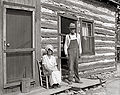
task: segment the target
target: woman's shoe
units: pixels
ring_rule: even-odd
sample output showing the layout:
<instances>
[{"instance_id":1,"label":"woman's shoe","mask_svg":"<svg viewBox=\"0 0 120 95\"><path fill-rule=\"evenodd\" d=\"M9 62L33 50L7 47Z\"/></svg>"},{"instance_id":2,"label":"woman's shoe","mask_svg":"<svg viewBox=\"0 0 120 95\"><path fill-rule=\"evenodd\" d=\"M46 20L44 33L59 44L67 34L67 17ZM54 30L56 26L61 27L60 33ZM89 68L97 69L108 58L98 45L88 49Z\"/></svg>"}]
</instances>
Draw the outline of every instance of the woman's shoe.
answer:
<instances>
[{"instance_id":1,"label":"woman's shoe","mask_svg":"<svg viewBox=\"0 0 120 95\"><path fill-rule=\"evenodd\" d=\"M57 86L59 89L61 87L58 83Z\"/></svg>"},{"instance_id":2,"label":"woman's shoe","mask_svg":"<svg viewBox=\"0 0 120 95\"><path fill-rule=\"evenodd\" d=\"M52 87L53 88L55 89L58 88L57 84L53 84Z\"/></svg>"},{"instance_id":3,"label":"woman's shoe","mask_svg":"<svg viewBox=\"0 0 120 95\"><path fill-rule=\"evenodd\" d=\"M72 83L72 81L70 81L67 79L65 79L65 83L66 81L70 86Z\"/></svg>"}]
</instances>

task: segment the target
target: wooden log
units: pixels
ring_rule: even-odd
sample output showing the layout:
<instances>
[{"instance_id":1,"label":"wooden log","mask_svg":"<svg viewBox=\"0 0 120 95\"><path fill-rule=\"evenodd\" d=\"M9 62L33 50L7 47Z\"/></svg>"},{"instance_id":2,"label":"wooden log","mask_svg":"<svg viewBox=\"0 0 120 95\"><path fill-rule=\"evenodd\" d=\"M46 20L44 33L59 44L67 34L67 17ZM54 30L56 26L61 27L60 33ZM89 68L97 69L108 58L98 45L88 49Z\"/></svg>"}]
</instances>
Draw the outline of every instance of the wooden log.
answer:
<instances>
[{"instance_id":1,"label":"wooden log","mask_svg":"<svg viewBox=\"0 0 120 95\"><path fill-rule=\"evenodd\" d=\"M111 30L115 32L116 28L115 29L115 24L113 23L107 23L99 21L94 21L95 28L96 27L102 28L106 29Z\"/></svg>"},{"instance_id":2,"label":"wooden log","mask_svg":"<svg viewBox=\"0 0 120 95\"><path fill-rule=\"evenodd\" d=\"M114 43L116 39L115 36L107 36L103 35L95 34L95 40L99 40L106 41L114 41Z\"/></svg>"},{"instance_id":3,"label":"wooden log","mask_svg":"<svg viewBox=\"0 0 120 95\"><path fill-rule=\"evenodd\" d=\"M102 41L98 41L100 42L95 41L95 47L115 47L115 41L114 43L109 41L110 42Z\"/></svg>"},{"instance_id":4,"label":"wooden log","mask_svg":"<svg viewBox=\"0 0 120 95\"><path fill-rule=\"evenodd\" d=\"M115 54L115 51L116 50L100 50L96 50L96 54L108 53L109 53L114 51Z\"/></svg>"},{"instance_id":5,"label":"wooden log","mask_svg":"<svg viewBox=\"0 0 120 95\"><path fill-rule=\"evenodd\" d=\"M99 61L86 63L79 64L79 69L82 71L86 70L85 71L93 69L102 68L113 66L115 66L115 60L110 60L106 61L102 60L103 61Z\"/></svg>"},{"instance_id":6,"label":"wooden log","mask_svg":"<svg viewBox=\"0 0 120 95\"><path fill-rule=\"evenodd\" d=\"M95 27L95 33L98 34L108 35L113 36L115 35L115 32L113 31L102 28Z\"/></svg>"},{"instance_id":7,"label":"wooden log","mask_svg":"<svg viewBox=\"0 0 120 95\"><path fill-rule=\"evenodd\" d=\"M41 14L42 12L41 16L43 14L47 14L56 16L56 11L55 11L43 6L41 6Z\"/></svg>"},{"instance_id":8,"label":"wooden log","mask_svg":"<svg viewBox=\"0 0 120 95\"><path fill-rule=\"evenodd\" d=\"M52 20L48 19L42 19L41 17L41 21L47 23L55 25L57 25L57 21Z\"/></svg>"},{"instance_id":9,"label":"wooden log","mask_svg":"<svg viewBox=\"0 0 120 95\"><path fill-rule=\"evenodd\" d=\"M41 28L52 29L57 29L57 23L53 23L48 21L41 21Z\"/></svg>"},{"instance_id":10,"label":"wooden log","mask_svg":"<svg viewBox=\"0 0 120 95\"><path fill-rule=\"evenodd\" d=\"M95 50L96 53L102 53L100 52L105 53L111 53L111 52L115 53L116 49L115 51L115 48L111 49L113 48L110 49L110 47L96 47Z\"/></svg>"},{"instance_id":11,"label":"wooden log","mask_svg":"<svg viewBox=\"0 0 120 95\"><path fill-rule=\"evenodd\" d=\"M109 72L116 71L116 67L114 66L112 67L107 68L103 68L96 70L88 71L87 73L87 71L79 75L82 77L87 77L91 75L100 74L100 73Z\"/></svg>"},{"instance_id":12,"label":"wooden log","mask_svg":"<svg viewBox=\"0 0 120 95\"><path fill-rule=\"evenodd\" d=\"M50 43L53 44L57 44L58 43L58 39L56 38L42 38L41 40L42 44L46 44Z\"/></svg>"},{"instance_id":13,"label":"wooden log","mask_svg":"<svg viewBox=\"0 0 120 95\"><path fill-rule=\"evenodd\" d=\"M49 38L47 37L53 38L58 37L58 34L54 34L47 32L49 33L42 33L41 37L44 38Z\"/></svg>"},{"instance_id":14,"label":"wooden log","mask_svg":"<svg viewBox=\"0 0 120 95\"><path fill-rule=\"evenodd\" d=\"M58 45L55 43L43 43L45 44L41 44L41 48L44 49L45 49L46 45L50 44L54 46L54 48L58 48Z\"/></svg>"},{"instance_id":15,"label":"wooden log","mask_svg":"<svg viewBox=\"0 0 120 95\"><path fill-rule=\"evenodd\" d=\"M115 55L98 55L100 56L87 57L81 57L79 60L80 65L81 64L86 63L86 64L90 62L95 62L107 59L109 60L110 59L115 59Z\"/></svg>"},{"instance_id":16,"label":"wooden log","mask_svg":"<svg viewBox=\"0 0 120 95\"><path fill-rule=\"evenodd\" d=\"M58 31L56 30L51 29L47 29L41 28L41 30L42 36L41 34L42 38L54 38L58 36Z\"/></svg>"},{"instance_id":17,"label":"wooden log","mask_svg":"<svg viewBox=\"0 0 120 95\"><path fill-rule=\"evenodd\" d=\"M41 18L45 19L49 19L52 20L57 21L57 15L48 13L46 12L42 12L41 14Z\"/></svg>"},{"instance_id":18,"label":"wooden log","mask_svg":"<svg viewBox=\"0 0 120 95\"><path fill-rule=\"evenodd\" d=\"M52 35L59 33L58 32L58 30L54 29L49 29L41 28L41 32L44 33L54 33Z\"/></svg>"}]
</instances>

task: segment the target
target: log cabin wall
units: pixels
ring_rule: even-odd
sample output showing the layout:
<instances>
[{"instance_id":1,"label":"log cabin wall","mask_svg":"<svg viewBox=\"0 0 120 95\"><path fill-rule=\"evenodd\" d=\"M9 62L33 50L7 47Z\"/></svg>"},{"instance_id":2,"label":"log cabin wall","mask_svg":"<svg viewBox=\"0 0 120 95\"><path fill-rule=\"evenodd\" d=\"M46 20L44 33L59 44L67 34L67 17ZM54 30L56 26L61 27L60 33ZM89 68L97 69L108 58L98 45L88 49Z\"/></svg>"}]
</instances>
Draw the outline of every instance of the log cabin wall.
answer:
<instances>
[{"instance_id":1,"label":"log cabin wall","mask_svg":"<svg viewBox=\"0 0 120 95\"><path fill-rule=\"evenodd\" d=\"M115 12L116 8L107 2L102 2L94 0L41 0L41 6L42 4L41 11L41 30L42 36L41 34L42 51L44 51L44 48L46 44L53 44L55 48L55 56L59 52L57 48L59 48L57 42L58 44L58 18L57 14L62 11L64 13L72 14L77 16L79 18L83 18L94 21L94 29L95 47L95 53L96 54L92 55L81 56L81 58L79 61L79 67L80 75L84 77L86 77L90 75L99 73L108 72L112 71L116 69L115 64L115 42L116 40L115 35L116 37L115 30Z\"/></svg>"},{"instance_id":2,"label":"log cabin wall","mask_svg":"<svg viewBox=\"0 0 120 95\"><path fill-rule=\"evenodd\" d=\"M41 27L40 20L40 13L41 7L40 0L0 0L0 91L0 95L2 95L1 93L9 93L19 91L21 90L21 83L17 82L19 83L15 82L10 84L4 84L4 81L7 79L4 79L4 72L7 72L5 71L4 70L5 67L4 63L3 58L4 60L3 55L3 43L4 45L3 41L4 37L3 39L3 33L4 35L3 30L4 32L3 28L4 22L3 22L5 18L3 15L4 15L4 6L10 7L8 8L12 9L10 8L21 10L26 10L30 11L33 10L34 12L33 14L34 18L33 16L34 21L33 24L34 22L33 28L34 26L33 32L34 38L35 42L34 40L35 50L34 48L35 54L34 61L36 62L36 59L40 59L41 57L40 58L41 54L40 56L41 51L40 46L41 48L40 43L40 25ZM32 87L35 87L39 85L39 77L38 68L36 63L34 63L33 66L34 72L32 72L34 78L32 79L34 80L30 81L34 83L30 86Z\"/></svg>"}]
</instances>

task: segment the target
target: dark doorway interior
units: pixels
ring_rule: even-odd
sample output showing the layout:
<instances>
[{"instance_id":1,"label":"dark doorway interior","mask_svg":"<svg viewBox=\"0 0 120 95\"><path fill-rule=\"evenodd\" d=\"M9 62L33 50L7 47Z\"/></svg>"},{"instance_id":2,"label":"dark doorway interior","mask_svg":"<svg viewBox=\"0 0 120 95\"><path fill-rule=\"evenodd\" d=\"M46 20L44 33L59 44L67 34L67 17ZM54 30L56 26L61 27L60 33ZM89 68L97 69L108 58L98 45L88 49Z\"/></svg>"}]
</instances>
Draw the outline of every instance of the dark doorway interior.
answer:
<instances>
[{"instance_id":1,"label":"dark doorway interior","mask_svg":"<svg viewBox=\"0 0 120 95\"><path fill-rule=\"evenodd\" d=\"M66 34L69 34L70 33L69 29L69 25L71 22L76 23L76 20L64 17L61 17L61 36L62 34L61 39L61 66L62 74L63 78L67 77L69 69L68 68L68 61L66 57L64 52L64 48L65 38Z\"/></svg>"},{"instance_id":2,"label":"dark doorway interior","mask_svg":"<svg viewBox=\"0 0 120 95\"><path fill-rule=\"evenodd\" d=\"M117 62L120 62L120 47L117 47Z\"/></svg>"}]
</instances>

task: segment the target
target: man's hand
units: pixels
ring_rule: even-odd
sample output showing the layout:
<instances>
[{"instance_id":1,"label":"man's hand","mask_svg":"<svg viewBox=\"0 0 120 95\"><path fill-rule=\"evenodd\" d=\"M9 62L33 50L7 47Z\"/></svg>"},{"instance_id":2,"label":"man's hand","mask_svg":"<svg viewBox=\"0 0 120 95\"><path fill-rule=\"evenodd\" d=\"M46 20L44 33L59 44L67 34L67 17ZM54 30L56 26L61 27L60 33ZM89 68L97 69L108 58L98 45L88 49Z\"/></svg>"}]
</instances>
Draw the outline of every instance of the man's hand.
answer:
<instances>
[{"instance_id":1,"label":"man's hand","mask_svg":"<svg viewBox=\"0 0 120 95\"><path fill-rule=\"evenodd\" d=\"M67 59L68 58L68 54L66 54Z\"/></svg>"},{"instance_id":2,"label":"man's hand","mask_svg":"<svg viewBox=\"0 0 120 95\"><path fill-rule=\"evenodd\" d=\"M50 74L54 71L51 70L49 70L49 74Z\"/></svg>"}]
</instances>

